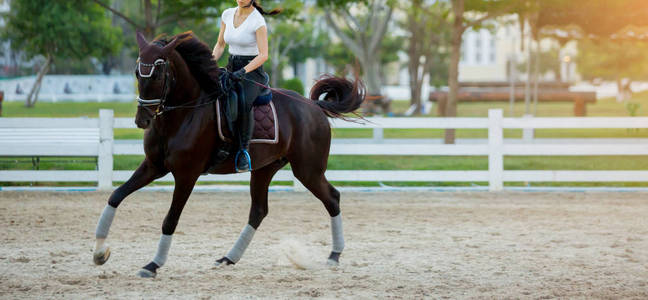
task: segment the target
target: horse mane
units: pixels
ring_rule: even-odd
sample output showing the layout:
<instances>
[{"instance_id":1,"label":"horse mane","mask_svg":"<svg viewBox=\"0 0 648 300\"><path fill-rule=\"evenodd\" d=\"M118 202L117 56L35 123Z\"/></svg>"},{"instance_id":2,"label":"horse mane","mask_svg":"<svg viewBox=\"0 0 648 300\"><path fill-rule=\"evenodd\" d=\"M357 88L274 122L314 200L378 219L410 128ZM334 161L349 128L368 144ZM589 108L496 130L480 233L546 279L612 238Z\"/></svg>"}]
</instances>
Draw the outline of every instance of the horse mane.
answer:
<instances>
[{"instance_id":1,"label":"horse mane","mask_svg":"<svg viewBox=\"0 0 648 300\"><path fill-rule=\"evenodd\" d=\"M154 42L162 47L166 45L171 41L176 38L178 39L178 44L175 49L184 60L191 72L198 82L200 86L206 93L211 94L217 92L220 86L219 75L220 71L217 62L213 59L212 52L209 46L200 40L191 30L168 38L161 36L156 37Z\"/></svg>"}]
</instances>

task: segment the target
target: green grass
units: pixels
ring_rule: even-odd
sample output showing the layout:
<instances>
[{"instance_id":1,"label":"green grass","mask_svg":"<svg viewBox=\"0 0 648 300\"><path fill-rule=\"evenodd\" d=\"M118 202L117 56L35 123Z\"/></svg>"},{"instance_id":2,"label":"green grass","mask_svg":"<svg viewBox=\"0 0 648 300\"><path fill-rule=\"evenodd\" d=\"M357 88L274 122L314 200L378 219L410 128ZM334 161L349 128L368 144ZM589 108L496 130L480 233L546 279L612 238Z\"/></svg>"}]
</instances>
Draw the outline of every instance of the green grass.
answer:
<instances>
[{"instance_id":1,"label":"green grass","mask_svg":"<svg viewBox=\"0 0 648 300\"><path fill-rule=\"evenodd\" d=\"M405 170L488 170L488 157L470 156L455 157L441 156L330 156L328 168L332 170L378 170L382 169ZM648 156L580 156L520 157L516 156L504 158L505 170L648 170ZM48 103L37 103L35 108L26 108L20 102L4 102L3 117L97 117L99 108L114 109L116 117L135 117L136 103L82 103L70 102ZM535 137L542 138L648 138L648 129L544 129L535 131ZM94 170L96 166L96 158L86 158L82 157L66 158L41 158L39 165L40 170ZM614 116L623 117L630 116L624 104L616 102L613 98L599 100L594 104L587 105L588 116ZM462 117L486 117L490 108L500 108L504 110L505 116L509 116L508 103L461 103L458 107L458 115ZM385 129L384 138L443 138L443 130L421 129ZM545 117L566 117L573 116L573 105L569 103L539 103L536 116ZM28 170L34 168L31 157L14 158L0 157L0 170ZM114 170L134 170L142 160L142 156L130 155L114 157ZM370 138L373 134L371 129L334 129L332 133L334 138ZM535 183L534 186L648 186L648 183ZM451 182L411 183L385 182L384 184L396 186L452 186L485 185L488 183L455 183ZM637 116L648 116L648 91L634 95L629 102L640 104ZM142 131L138 129L115 129L115 139L142 139ZM457 138L487 138L487 130L457 130ZM407 101L394 102L393 109L398 114L404 112L408 106ZM344 182L335 185L378 186L376 182ZM506 138L521 138L521 130L505 130L504 134ZM524 103L516 103L513 116L521 116L524 112ZM94 185L91 183L60 183L61 186L76 185ZM519 186L525 183L507 183L506 186ZM0 183L0 185L15 185L19 183Z\"/></svg>"},{"instance_id":2,"label":"green grass","mask_svg":"<svg viewBox=\"0 0 648 300\"><path fill-rule=\"evenodd\" d=\"M126 103L122 102L104 102L100 103L92 102L64 102L53 103L47 102L38 103L32 108L26 108L22 102L4 102L2 116L5 117L43 117L54 118L77 117L98 117L99 109L113 109L116 117L134 117L137 107L135 101Z\"/></svg>"}]
</instances>

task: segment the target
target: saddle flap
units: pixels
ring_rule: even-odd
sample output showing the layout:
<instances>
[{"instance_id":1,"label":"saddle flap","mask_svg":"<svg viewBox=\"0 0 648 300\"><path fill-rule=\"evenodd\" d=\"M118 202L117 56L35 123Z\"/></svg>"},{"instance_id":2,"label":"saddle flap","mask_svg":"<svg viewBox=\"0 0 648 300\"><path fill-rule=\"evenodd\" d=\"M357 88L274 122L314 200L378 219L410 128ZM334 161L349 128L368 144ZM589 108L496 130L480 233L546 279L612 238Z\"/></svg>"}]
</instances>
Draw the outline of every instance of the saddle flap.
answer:
<instances>
[{"instance_id":1,"label":"saddle flap","mask_svg":"<svg viewBox=\"0 0 648 300\"><path fill-rule=\"evenodd\" d=\"M278 143L279 133L277 113L273 101L267 104L253 107L253 115L255 120L254 125L254 129L252 137L250 141L251 144L261 143L270 144L274 144ZM217 106L217 124L218 134L221 140L230 143L233 141L230 137L226 137L223 130L224 122L223 118L225 114L221 110L221 105L220 102ZM231 129L230 132L234 132Z\"/></svg>"}]
</instances>

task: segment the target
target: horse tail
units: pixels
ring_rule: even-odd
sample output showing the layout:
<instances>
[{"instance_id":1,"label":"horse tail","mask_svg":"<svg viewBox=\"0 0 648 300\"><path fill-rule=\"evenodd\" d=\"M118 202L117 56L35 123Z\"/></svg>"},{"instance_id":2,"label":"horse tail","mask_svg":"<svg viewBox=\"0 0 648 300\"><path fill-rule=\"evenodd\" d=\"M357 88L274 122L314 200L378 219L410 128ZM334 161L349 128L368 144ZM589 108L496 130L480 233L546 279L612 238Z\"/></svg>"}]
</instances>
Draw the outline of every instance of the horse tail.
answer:
<instances>
[{"instance_id":1,"label":"horse tail","mask_svg":"<svg viewBox=\"0 0 648 300\"><path fill-rule=\"evenodd\" d=\"M360 107L365 98L365 88L363 83L358 78L353 82L344 78L326 75L315 83L311 90L310 99L316 101L315 103L319 106L328 117L349 120L344 114L353 112ZM323 100L319 100L321 95L325 95Z\"/></svg>"}]
</instances>

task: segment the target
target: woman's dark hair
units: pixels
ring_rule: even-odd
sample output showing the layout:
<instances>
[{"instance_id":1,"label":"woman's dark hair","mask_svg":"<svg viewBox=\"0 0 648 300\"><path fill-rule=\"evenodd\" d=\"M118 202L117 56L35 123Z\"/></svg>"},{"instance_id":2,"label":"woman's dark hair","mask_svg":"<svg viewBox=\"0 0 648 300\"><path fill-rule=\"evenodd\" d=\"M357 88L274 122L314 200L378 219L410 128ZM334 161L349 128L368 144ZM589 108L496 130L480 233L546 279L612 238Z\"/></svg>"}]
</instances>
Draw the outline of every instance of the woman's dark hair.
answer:
<instances>
[{"instance_id":1,"label":"woman's dark hair","mask_svg":"<svg viewBox=\"0 0 648 300\"><path fill-rule=\"evenodd\" d=\"M262 6L257 3L257 0L250 0L252 1L252 5L263 15L276 15L280 13L281 13L282 9L280 8L276 8L268 12L265 11L262 7Z\"/></svg>"}]
</instances>

